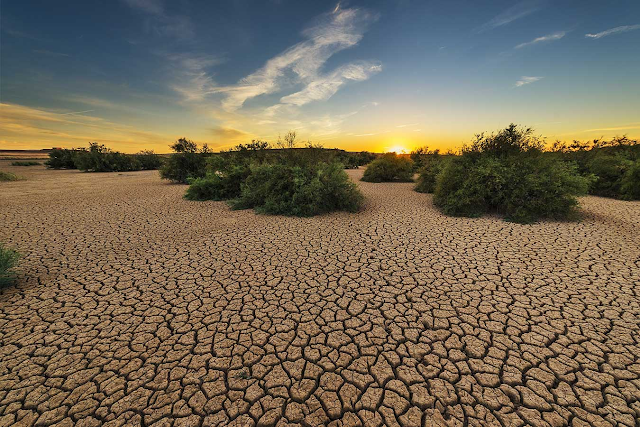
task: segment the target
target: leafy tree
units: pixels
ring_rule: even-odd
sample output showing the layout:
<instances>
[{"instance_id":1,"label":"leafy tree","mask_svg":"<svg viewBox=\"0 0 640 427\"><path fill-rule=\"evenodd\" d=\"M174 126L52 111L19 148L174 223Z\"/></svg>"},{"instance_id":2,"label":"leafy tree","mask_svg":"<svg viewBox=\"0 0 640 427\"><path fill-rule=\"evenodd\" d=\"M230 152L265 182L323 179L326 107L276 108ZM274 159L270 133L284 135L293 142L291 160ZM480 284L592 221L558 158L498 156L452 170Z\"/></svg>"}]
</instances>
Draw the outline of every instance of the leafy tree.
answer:
<instances>
[{"instance_id":1,"label":"leafy tree","mask_svg":"<svg viewBox=\"0 0 640 427\"><path fill-rule=\"evenodd\" d=\"M160 169L160 177L178 183L188 183L189 179L201 178L206 175L206 159L212 154L206 145L199 149L196 143L185 138L181 138L170 146L174 152L164 163Z\"/></svg>"}]
</instances>

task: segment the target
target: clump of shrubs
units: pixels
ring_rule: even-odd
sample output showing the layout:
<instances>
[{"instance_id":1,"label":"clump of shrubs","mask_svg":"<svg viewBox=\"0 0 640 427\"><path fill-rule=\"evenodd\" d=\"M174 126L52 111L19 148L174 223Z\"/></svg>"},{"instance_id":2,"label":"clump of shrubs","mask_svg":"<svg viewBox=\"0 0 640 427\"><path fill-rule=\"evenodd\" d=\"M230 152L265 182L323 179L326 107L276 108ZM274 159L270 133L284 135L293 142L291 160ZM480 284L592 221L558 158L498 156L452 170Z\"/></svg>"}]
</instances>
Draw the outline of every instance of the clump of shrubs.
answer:
<instances>
[{"instance_id":1,"label":"clump of shrubs","mask_svg":"<svg viewBox=\"0 0 640 427\"><path fill-rule=\"evenodd\" d=\"M196 143L185 138L181 138L170 147L174 151L164 163L160 169L160 177L178 183L188 183L190 179L203 178L206 173L206 160L211 154L211 152L206 144L199 148Z\"/></svg>"},{"instance_id":2,"label":"clump of shrubs","mask_svg":"<svg viewBox=\"0 0 640 427\"><path fill-rule=\"evenodd\" d=\"M78 149L73 149L55 148L49 152L49 159L45 163L46 166L53 169L77 169L75 160L76 156L76 153L84 150Z\"/></svg>"},{"instance_id":3,"label":"clump of shrubs","mask_svg":"<svg viewBox=\"0 0 640 427\"><path fill-rule=\"evenodd\" d=\"M0 171L0 182L4 181L5 182L12 181L16 181L21 180L19 179L21 178L14 174L13 173Z\"/></svg>"},{"instance_id":4,"label":"clump of shrubs","mask_svg":"<svg viewBox=\"0 0 640 427\"><path fill-rule=\"evenodd\" d=\"M296 216L310 216L335 211L345 211L354 212L360 209L363 201L363 196L344 171L342 164L336 162L326 163L322 162L313 165L309 165L305 167L287 164L274 164L252 165L250 174L242 186L240 197L232 202L232 207L236 209L254 208L260 213Z\"/></svg>"},{"instance_id":5,"label":"clump of shrubs","mask_svg":"<svg viewBox=\"0 0 640 427\"><path fill-rule=\"evenodd\" d=\"M19 258L19 254L14 250L6 247L0 242L0 286L4 286L11 283L15 276L12 270L15 266Z\"/></svg>"},{"instance_id":6,"label":"clump of shrubs","mask_svg":"<svg viewBox=\"0 0 640 427\"><path fill-rule=\"evenodd\" d=\"M446 163L446 158L443 156L436 150L427 157L420 160L422 166L418 171L419 176L416 184L415 191L423 193L432 193L435 191L436 183L436 179L443 169Z\"/></svg>"},{"instance_id":7,"label":"clump of shrubs","mask_svg":"<svg viewBox=\"0 0 640 427\"><path fill-rule=\"evenodd\" d=\"M362 177L362 181L379 183L382 182L409 182L413 181L413 162L408 158L400 156L395 153L386 153L373 161L369 164Z\"/></svg>"},{"instance_id":8,"label":"clump of shrubs","mask_svg":"<svg viewBox=\"0 0 640 427\"><path fill-rule=\"evenodd\" d=\"M78 169L83 171L96 172L119 172L157 169L161 166L162 162L161 158L152 151L148 150L135 154L127 154L112 150L104 145L95 142L89 144L89 149L54 149L49 154L49 160L45 163L48 167L56 169Z\"/></svg>"},{"instance_id":9,"label":"clump of shrubs","mask_svg":"<svg viewBox=\"0 0 640 427\"><path fill-rule=\"evenodd\" d=\"M475 217L491 212L502 214L507 220L520 223L530 223L542 218L567 219L576 217L578 204L576 197L586 193L590 180L578 174L576 167L544 153L542 140L534 136L532 129L524 129L513 124L495 134L487 135L479 134L470 146L463 147L461 155L450 159L437 176L434 195L434 203L448 215Z\"/></svg>"},{"instance_id":10,"label":"clump of shrubs","mask_svg":"<svg viewBox=\"0 0 640 427\"><path fill-rule=\"evenodd\" d=\"M337 161L331 152L310 144L305 148L296 148L295 133L290 131L278 145L278 149L272 150L267 142L254 141L250 144L240 145L229 151L208 158L205 176L189 179L190 185L185 195L189 200L228 200L233 209L245 209L252 208L261 213L295 216L310 216L338 210L355 211L362 206L363 196L344 171L344 165Z\"/></svg>"},{"instance_id":11,"label":"clump of shrubs","mask_svg":"<svg viewBox=\"0 0 640 427\"><path fill-rule=\"evenodd\" d=\"M36 161L14 161L10 164L13 166L32 166L41 165L41 163Z\"/></svg>"},{"instance_id":12,"label":"clump of shrubs","mask_svg":"<svg viewBox=\"0 0 640 427\"><path fill-rule=\"evenodd\" d=\"M624 136L614 138L610 141L596 139L589 143L574 141L569 145L556 141L551 148L552 155L560 158L564 161L576 164L580 173L584 176L592 178L592 182L589 189L589 193L594 195L629 200L640 200L640 180L637 172L640 167L640 145L637 140L632 140Z\"/></svg>"}]
</instances>

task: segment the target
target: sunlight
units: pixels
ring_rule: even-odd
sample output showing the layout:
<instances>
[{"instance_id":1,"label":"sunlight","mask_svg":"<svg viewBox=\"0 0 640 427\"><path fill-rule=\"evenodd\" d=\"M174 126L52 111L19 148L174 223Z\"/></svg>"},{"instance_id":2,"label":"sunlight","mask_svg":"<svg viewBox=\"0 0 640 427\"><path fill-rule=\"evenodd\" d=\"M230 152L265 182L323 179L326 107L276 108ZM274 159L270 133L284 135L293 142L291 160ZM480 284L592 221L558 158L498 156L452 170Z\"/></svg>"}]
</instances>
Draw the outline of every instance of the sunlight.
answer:
<instances>
[{"instance_id":1,"label":"sunlight","mask_svg":"<svg viewBox=\"0 0 640 427\"><path fill-rule=\"evenodd\" d=\"M394 152L398 154L405 154L407 153L407 149L401 145L393 145L395 146L387 147L385 148L385 152Z\"/></svg>"}]
</instances>

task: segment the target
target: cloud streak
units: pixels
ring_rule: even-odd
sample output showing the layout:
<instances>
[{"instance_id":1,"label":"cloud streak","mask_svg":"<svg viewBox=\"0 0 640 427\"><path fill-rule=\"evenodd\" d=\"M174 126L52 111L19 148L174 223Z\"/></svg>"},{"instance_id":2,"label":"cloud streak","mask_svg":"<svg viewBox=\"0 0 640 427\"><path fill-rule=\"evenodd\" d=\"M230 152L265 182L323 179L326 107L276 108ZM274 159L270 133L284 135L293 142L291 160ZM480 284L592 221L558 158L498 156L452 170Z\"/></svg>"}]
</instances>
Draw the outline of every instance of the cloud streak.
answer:
<instances>
[{"instance_id":1,"label":"cloud streak","mask_svg":"<svg viewBox=\"0 0 640 427\"><path fill-rule=\"evenodd\" d=\"M508 24L531 14L540 9L540 1L523 1L512 6L496 16L475 31L479 33L491 30Z\"/></svg>"},{"instance_id":2,"label":"cloud streak","mask_svg":"<svg viewBox=\"0 0 640 427\"><path fill-rule=\"evenodd\" d=\"M627 32L640 29L640 24L635 24L637 25L633 25L621 26L617 27L594 34L589 33L584 35L586 38L590 38L597 39L611 35L616 34Z\"/></svg>"},{"instance_id":3,"label":"cloud streak","mask_svg":"<svg viewBox=\"0 0 640 427\"><path fill-rule=\"evenodd\" d=\"M552 41L559 40L563 38L566 34L566 32L563 31L559 32L536 38L528 42L519 44L520 45L515 46L515 49L519 49L537 44Z\"/></svg>"},{"instance_id":4,"label":"cloud streak","mask_svg":"<svg viewBox=\"0 0 640 427\"><path fill-rule=\"evenodd\" d=\"M519 80L515 83L514 87L519 87L536 82L542 79L544 77L528 76L522 76L520 80Z\"/></svg>"},{"instance_id":5,"label":"cloud streak","mask_svg":"<svg viewBox=\"0 0 640 427\"><path fill-rule=\"evenodd\" d=\"M350 81L361 81L366 80L372 75L382 70L382 66L378 63L363 61L345 65L326 75L318 77L307 85L303 90L281 98L281 103L301 106L313 101L326 100L332 96L344 85Z\"/></svg>"},{"instance_id":6,"label":"cloud streak","mask_svg":"<svg viewBox=\"0 0 640 427\"><path fill-rule=\"evenodd\" d=\"M334 11L319 18L317 24L302 32L306 40L292 46L280 54L268 60L262 68L242 79L235 85L217 88L217 91L225 95L222 105L227 110L232 111L241 108L247 100L263 95L276 92L286 85L303 83L307 86L302 91L282 98L285 103L299 105L315 100L327 99L349 80L356 81L365 79L379 68L379 64L353 63L342 67L326 75L320 75L320 70L328 59L338 52L357 45L370 24L378 17L362 9L342 9L338 6ZM293 78L286 81L285 76L288 71Z\"/></svg>"}]
</instances>

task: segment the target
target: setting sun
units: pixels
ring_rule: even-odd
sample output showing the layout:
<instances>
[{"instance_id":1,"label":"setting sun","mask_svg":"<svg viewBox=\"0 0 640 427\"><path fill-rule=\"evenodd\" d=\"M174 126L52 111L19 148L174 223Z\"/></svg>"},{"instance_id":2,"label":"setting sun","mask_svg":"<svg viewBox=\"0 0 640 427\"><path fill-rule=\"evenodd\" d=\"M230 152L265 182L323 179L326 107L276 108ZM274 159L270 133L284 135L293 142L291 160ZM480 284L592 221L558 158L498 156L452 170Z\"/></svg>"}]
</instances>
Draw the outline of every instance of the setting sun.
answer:
<instances>
[{"instance_id":1,"label":"setting sun","mask_svg":"<svg viewBox=\"0 0 640 427\"><path fill-rule=\"evenodd\" d=\"M386 152L394 152L398 154L404 154L408 153L407 149L401 145L395 145L385 149Z\"/></svg>"}]
</instances>

